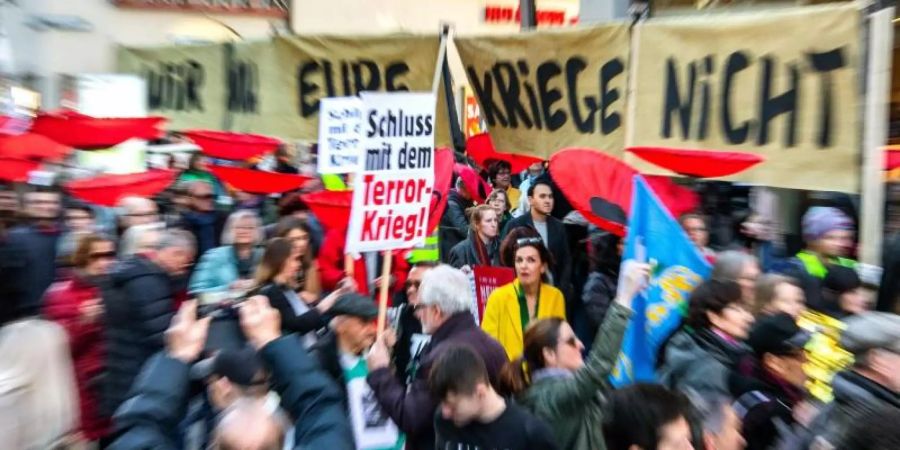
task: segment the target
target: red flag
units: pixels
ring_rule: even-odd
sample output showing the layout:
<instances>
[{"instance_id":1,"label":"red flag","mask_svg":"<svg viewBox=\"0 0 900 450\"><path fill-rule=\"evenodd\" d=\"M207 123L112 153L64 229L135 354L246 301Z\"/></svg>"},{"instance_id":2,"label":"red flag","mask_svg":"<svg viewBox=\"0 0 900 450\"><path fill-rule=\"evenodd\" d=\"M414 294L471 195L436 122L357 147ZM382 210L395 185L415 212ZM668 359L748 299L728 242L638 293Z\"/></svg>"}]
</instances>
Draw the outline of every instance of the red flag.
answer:
<instances>
[{"instance_id":1,"label":"red flag","mask_svg":"<svg viewBox=\"0 0 900 450\"><path fill-rule=\"evenodd\" d=\"M211 165L208 169L223 182L241 191L256 194L264 194L283 193L301 188L313 178L307 176L287 174L235 167Z\"/></svg>"},{"instance_id":2,"label":"red flag","mask_svg":"<svg viewBox=\"0 0 900 450\"><path fill-rule=\"evenodd\" d=\"M124 174L102 175L90 178L79 179L67 183L63 186L70 194L86 202L98 205L110 207L115 206L122 197L135 196L151 198L161 192L175 181L176 171L152 169L146 172L133 174Z\"/></svg>"},{"instance_id":3,"label":"red flag","mask_svg":"<svg viewBox=\"0 0 900 450\"><path fill-rule=\"evenodd\" d=\"M53 113L43 113L38 115L32 126L31 132L43 135L59 143L81 149L98 149L111 147L133 138L151 140L161 138L164 134L160 127L166 119L161 117L127 118L96 118L69 111L64 111Z\"/></svg>"},{"instance_id":4,"label":"red flag","mask_svg":"<svg viewBox=\"0 0 900 450\"><path fill-rule=\"evenodd\" d=\"M759 154L738 152L695 149L684 149L661 147L630 147L626 150L646 161L679 174L686 176L700 178L713 178L726 176L741 172L763 161L763 157Z\"/></svg>"},{"instance_id":5,"label":"red flag","mask_svg":"<svg viewBox=\"0 0 900 450\"><path fill-rule=\"evenodd\" d=\"M518 173L523 171L533 164L541 162L544 160L534 156L509 153L503 153L496 151L490 136L487 132L470 137L467 141L466 146L467 155L473 159L478 164L483 167L491 160L501 160L509 162L513 173Z\"/></svg>"},{"instance_id":6,"label":"red flag","mask_svg":"<svg viewBox=\"0 0 900 450\"><path fill-rule=\"evenodd\" d=\"M283 144L280 140L265 136L252 134L205 130L190 130L182 133L202 149L203 153L211 157L221 159L243 161L272 152Z\"/></svg>"},{"instance_id":7,"label":"red flag","mask_svg":"<svg viewBox=\"0 0 900 450\"><path fill-rule=\"evenodd\" d=\"M348 227L353 194L351 190L339 191L329 191L326 190L312 193L302 194L300 198L308 205L318 220L328 229L346 230Z\"/></svg>"},{"instance_id":8,"label":"red flag","mask_svg":"<svg viewBox=\"0 0 900 450\"><path fill-rule=\"evenodd\" d=\"M0 180L15 183L22 183L27 182L29 173L38 169L41 163L37 161L14 158L10 158L0 157Z\"/></svg>"},{"instance_id":9,"label":"red flag","mask_svg":"<svg viewBox=\"0 0 900 450\"><path fill-rule=\"evenodd\" d=\"M0 157L24 159L33 160L59 162L63 160L76 149L56 142L42 135L34 133L26 133L19 135L0 136Z\"/></svg>"},{"instance_id":10,"label":"red flag","mask_svg":"<svg viewBox=\"0 0 900 450\"><path fill-rule=\"evenodd\" d=\"M565 149L553 155L550 162L550 171L552 178L575 209L600 228L620 236L624 236L627 224L621 219L595 214L595 207L599 204L617 207L626 218L630 210L633 182L633 178L638 172L623 162L607 154L591 149ZM668 178L658 177L650 184L663 203L675 216L677 211L685 212L694 209L698 202L696 194L688 189L678 186Z\"/></svg>"}]
</instances>

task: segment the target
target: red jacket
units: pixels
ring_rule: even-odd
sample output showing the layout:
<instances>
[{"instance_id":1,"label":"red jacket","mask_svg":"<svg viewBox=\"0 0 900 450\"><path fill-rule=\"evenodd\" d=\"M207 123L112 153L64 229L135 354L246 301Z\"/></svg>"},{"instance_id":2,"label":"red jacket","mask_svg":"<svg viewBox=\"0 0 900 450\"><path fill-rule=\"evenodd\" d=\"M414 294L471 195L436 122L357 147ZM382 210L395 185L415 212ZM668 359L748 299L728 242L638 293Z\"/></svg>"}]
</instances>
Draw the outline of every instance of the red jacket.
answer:
<instances>
[{"instance_id":1,"label":"red jacket","mask_svg":"<svg viewBox=\"0 0 900 450\"><path fill-rule=\"evenodd\" d=\"M99 395L97 381L104 368L105 354L103 346L103 333L102 320L98 319L92 323L87 323L82 320L79 310L82 304L90 300L102 298L99 288L76 276L69 280L58 282L52 285L45 294L44 315L49 319L59 324L66 329L69 339L70 348L78 387L81 419L80 430L89 441L97 440L108 435L110 431L110 420L100 416L98 405Z\"/></svg>"},{"instance_id":2,"label":"red jacket","mask_svg":"<svg viewBox=\"0 0 900 450\"><path fill-rule=\"evenodd\" d=\"M344 264L344 251L346 235L345 231L331 228L326 234L318 258L318 263L323 290L334 290L339 282L345 277ZM388 301L389 306L393 295L403 290L409 269L409 265L404 256L405 251L396 251L392 253L391 274L394 281ZM369 292L365 262L365 258L361 257L354 259L354 277L360 294L370 295L377 300L376 293Z\"/></svg>"}]
</instances>

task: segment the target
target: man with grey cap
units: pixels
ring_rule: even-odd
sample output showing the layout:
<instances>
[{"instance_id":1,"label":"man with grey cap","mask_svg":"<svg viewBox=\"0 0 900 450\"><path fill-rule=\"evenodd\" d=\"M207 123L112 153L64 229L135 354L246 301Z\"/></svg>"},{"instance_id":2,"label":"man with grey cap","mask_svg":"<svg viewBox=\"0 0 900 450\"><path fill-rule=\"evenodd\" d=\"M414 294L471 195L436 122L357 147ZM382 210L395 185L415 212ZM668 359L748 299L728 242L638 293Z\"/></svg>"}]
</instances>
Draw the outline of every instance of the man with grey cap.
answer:
<instances>
[{"instance_id":1,"label":"man with grey cap","mask_svg":"<svg viewBox=\"0 0 900 450\"><path fill-rule=\"evenodd\" d=\"M839 373L832 382L834 400L815 420L810 428L819 444L828 444L823 448L847 449L847 439L853 423L857 421L867 412L876 408L900 409L900 316L881 312L868 312L852 317L846 321L846 328L841 338L841 345L854 356L855 362L849 370Z\"/></svg>"},{"instance_id":2,"label":"man with grey cap","mask_svg":"<svg viewBox=\"0 0 900 450\"><path fill-rule=\"evenodd\" d=\"M369 373L364 355L373 344L377 336L377 323L378 309L373 300L360 294L353 292L340 296L328 313L332 316L329 331L316 342L311 351L317 358L321 366L344 392L345 408L349 416L357 449L372 449L403 448L397 428L387 415L383 412L366 380Z\"/></svg>"}]
</instances>

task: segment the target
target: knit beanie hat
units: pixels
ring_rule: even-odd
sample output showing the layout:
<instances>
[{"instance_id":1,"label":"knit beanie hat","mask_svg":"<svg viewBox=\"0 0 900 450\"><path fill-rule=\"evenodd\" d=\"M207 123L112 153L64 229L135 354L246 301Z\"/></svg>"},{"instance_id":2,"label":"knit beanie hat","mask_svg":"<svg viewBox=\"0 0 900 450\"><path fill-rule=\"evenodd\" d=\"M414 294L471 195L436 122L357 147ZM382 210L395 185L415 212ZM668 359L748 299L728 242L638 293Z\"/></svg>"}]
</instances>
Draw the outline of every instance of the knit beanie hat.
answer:
<instances>
[{"instance_id":1,"label":"knit beanie hat","mask_svg":"<svg viewBox=\"0 0 900 450\"><path fill-rule=\"evenodd\" d=\"M802 218L803 237L808 242L819 240L828 232L839 230L853 230L853 223L851 219L839 209L832 207L823 207L819 206L810 208Z\"/></svg>"}]
</instances>

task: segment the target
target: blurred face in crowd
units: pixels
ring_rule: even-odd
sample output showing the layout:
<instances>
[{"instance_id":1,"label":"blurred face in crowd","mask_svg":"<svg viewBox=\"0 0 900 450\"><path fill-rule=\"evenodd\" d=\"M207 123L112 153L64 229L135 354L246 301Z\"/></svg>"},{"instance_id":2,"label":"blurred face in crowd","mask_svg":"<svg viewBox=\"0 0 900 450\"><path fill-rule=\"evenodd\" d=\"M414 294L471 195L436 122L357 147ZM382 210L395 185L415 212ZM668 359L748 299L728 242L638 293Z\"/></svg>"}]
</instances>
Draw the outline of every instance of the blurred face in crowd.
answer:
<instances>
[{"instance_id":1,"label":"blurred face in crowd","mask_svg":"<svg viewBox=\"0 0 900 450\"><path fill-rule=\"evenodd\" d=\"M92 244L90 250L87 267L85 269L88 275L97 276L108 274L116 259L115 245L109 241L100 241Z\"/></svg>"},{"instance_id":2,"label":"blurred face in crowd","mask_svg":"<svg viewBox=\"0 0 900 450\"><path fill-rule=\"evenodd\" d=\"M724 416L721 430L717 433L705 432L706 448L709 450L742 450L746 447L746 442L741 434L742 423L739 417L731 406L727 405L723 409L722 413Z\"/></svg>"},{"instance_id":3,"label":"blurred face in crowd","mask_svg":"<svg viewBox=\"0 0 900 450\"><path fill-rule=\"evenodd\" d=\"M236 222L233 229L234 235L234 245L243 245L241 246L252 245L255 243L258 232L256 225L256 221L250 217L244 217Z\"/></svg>"},{"instance_id":4,"label":"blurred face in crowd","mask_svg":"<svg viewBox=\"0 0 900 450\"><path fill-rule=\"evenodd\" d=\"M288 232L285 238L291 242L294 256L296 258L301 258L306 255L309 250L310 240L309 234L305 231L298 228L294 228Z\"/></svg>"},{"instance_id":5,"label":"blurred face in crowd","mask_svg":"<svg viewBox=\"0 0 900 450\"><path fill-rule=\"evenodd\" d=\"M436 306L432 305L422 304L421 302L416 306L415 315L416 317L422 325L423 333L427 334L431 334L439 328L442 323L441 317L442 317L440 310Z\"/></svg>"},{"instance_id":6,"label":"blurred face in crowd","mask_svg":"<svg viewBox=\"0 0 900 450\"><path fill-rule=\"evenodd\" d=\"M482 238L493 239L497 237L499 233L499 225L496 211L491 209L485 211L482 216L480 223L478 225L478 231Z\"/></svg>"},{"instance_id":7,"label":"blurred face in crowd","mask_svg":"<svg viewBox=\"0 0 900 450\"><path fill-rule=\"evenodd\" d=\"M194 259L195 253L194 249L177 246L174 246L162 249L157 252L157 261L166 271L172 275L181 275L186 273Z\"/></svg>"},{"instance_id":8,"label":"blurred face in crowd","mask_svg":"<svg viewBox=\"0 0 900 450\"><path fill-rule=\"evenodd\" d=\"M531 176L537 176L541 174L543 170L543 163L539 162L529 165L528 172Z\"/></svg>"},{"instance_id":9,"label":"blurred face in crowd","mask_svg":"<svg viewBox=\"0 0 900 450\"><path fill-rule=\"evenodd\" d=\"M564 322L560 326L558 339L555 348L544 348L543 353L544 362L546 367L559 368L574 372L579 369L584 365L582 354L584 347L582 343L576 336L570 325Z\"/></svg>"},{"instance_id":10,"label":"blurred face in crowd","mask_svg":"<svg viewBox=\"0 0 900 450\"><path fill-rule=\"evenodd\" d=\"M59 194L50 192L34 192L26 195L25 199L26 205L26 210L30 218L34 220L47 221L52 221L57 219L60 214L61 203Z\"/></svg>"},{"instance_id":11,"label":"blurred face in crowd","mask_svg":"<svg viewBox=\"0 0 900 450\"><path fill-rule=\"evenodd\" d=\"M424 275L430 268L425 267L415 266L409 272L405 285L405 291L407 296L408 304L412 306L415 306L419 304L419 293L422 279Z\"/></svg>"},{"instance_id":12,"label":"blurred face in crowd","mask_svg":"<svg viewBox=\"0 0 900 450\"><path fill-rule=\"evenodd\" d=\"M144 201L138 202L131 206L123 218L123 225L126 229L136 225L143 225L158 222L159 218L157 205L152 201L144 199Z\"/></svg>"},{"instance_id":13,"label":"blurred face in crowd","mask_svg":"<svg viewBox=\"0 0 900 450\"><path fill-rule=\"evenodd\" d=\"M18 212L19 208L18 196L15 191L6 189L0 189L0 217L12 217Z\"/></svg>"},{"instance_id":14,"label":"blurred face in crowd","mask_svg":"<svg viewBox=\"0 0 900 450\"><path fill-rule=\"evenodd\" d=\"M719 314L708 310L707 315L713 327L733 338L739 340L743 340L747 338L750 328L754 321L754 317L741 302L734 302L727 305Z\"/></svg>"},{"instance_id":15,"label":"blurred face in crowd","mask_svg":"<svg viewBox=\"0 0 900 450\"><path fill-rule=\"evenodd\" d=\"M93 231L94 225L94 219L88 212L81 209L76 209L66 209L65 214L65 223L68 230L78 233L87 233Z\"/></svg>"},{"instance_id":16,"label":"blurred face in crowd","mask_svg":"<svg viewBox=\"0 0 900 450\"><path fill-rule=\"evenodd\" d=\"M452 392L447 393L440 406L440 410L443 418L450 420L457 426L462 427L476 420L482 412L484 401L488 394L488 388L483 384L477 384L473 393L469 395L465 395Z\"/></svg>"},{"instance_id":17,"label":"blurred face in crowd","mask_svg":"<svg viewBox=\"0 0 900 450\"><path fill-rule=\"evenodd\" d=\"M839 300L840 308L845 312L851 314L859 314L868 311L870 308L871 299L867 292L861 287L846 292L840 295Z\"/></svg>"},{"instance_id":18,"label":"blurred face in crowd","mask_svg":"<svg viewBox=\"0 0 900 450\"><path fill-rule=\"evenodd\" d=\"M755 260L751 260L745 263L736 281L741 287L743 301L748 305L753 303L755 296L756 283L761 273L758 265Z\"/></svg>"},{"instance_id":19,"label":"blurred face in crowd","mask_svg":"<svg viewBox=\"0 0 900 450\"><path fill-rule=\"evenodd\" d=\"M334 319L333 327L339 343L339 347L344 351L354 355L360 355L374 343L377 333L377 322L373 320L367 320L363 318L351 316L341 316Z\"/></svg>"},{"instance_id":20,"label":"blurred face in crowd","mask_svg":"<svg viewBox=\"0 0 900 450\"><path fill-rule=\"evenodd\" d=\"M286 283L287 281L296 279L298 273L300 269L300 262L298 258L290 257L285 261L280 272L278 278L282 283Z\"/></svg>"},{"instance_id":21,"label":"blurred face in crowd","mask_svg":"<svg viewBox=\"0 0 900 450\"><path fill-rule=\"evenodd\" d=\"M818 240L814 244L814 250L826 257L830 258L847 256L850 252L854 245L853 240L854 235L852 231L846 230L833 230L826 233Z\"/></svg>"},{"instance_id":22,"label":"blurred face in crowd","mask_svg":"<svg viewBox=\"0 0 900 450\"><path fill-rule=\"evenodd\" d=\"M798 388L803 388L807 380L807 376L803 368L807 360L806 353L801 348L792 353L785 355L777 355L766 353L763 357L762 362L766 370L791 385Z\"/></svg>"},{"instance_id":23,"label":"blurred face in crowd","mask_svg":"<svg viewBox=\"0 0 900 450\"><path fill-rule=\"evenodd\" d=\"M683 226L685 231L691 240L697 247L702 249L707 247L709 242L709 234L705 223L702 219L695 217L688 217L683 222Z\"/></svg>"},{"instance_id":24,"label":"blurred face in crowd","mask_svg":"<svg viewBox=\"0 0 900 450\"><path fill-rule=\"evenodd\" d=\"M487 203L498 212L498 215L501 215L507 211L507 201L506 194L502 191L497 191L497 194L492 194L492 199Z\"/></svg>"},{"instance_id":25,"label":"blurred face in crowd","mask_svg":"<svg viewBox=\"0 0 900 450\"><path fill-rule=\"evenodd\" d=\"M195 211L200 212L209 212L213 211L215 207L213 190L212 186L207 183L196 183L191 187L192 206Z\"/></svg>"},{"instance_id":26,"label":"blurred face in crowd","mask_svg":"<svg viewBox=\"0 0 900 450\"><path fill-rule=\"evenodd\" d=\"M544 184L540 184L534 187L532 198L530 196L531 210L545 216L550 215L554 206L554 200L553 193L550 187Z\"/></svg>"},{"instance_id":27,"label":"blurred face in crowd","mask_svg":"<svg viewBox=\"0 0 900 450\"><path fill-rule=\"evenodd\" d=\"M775 287L774 292L775 295L772 301L766 308L764 312L770 314L785 313L796 319L806 310L805 299L805 294L801 288L790 283L780 283Z\"/></svg>"},{"instance_id":28,"label":"blurred face in crowd","mask_svg":"<svg viewBox=\"0 0 900 450\"><path fill-rule=\"evenodd\" d=\"M511 174L510 169L504 167L504 168L499 169L495 177L494 182L495 187L502 189L506 189L510 187L511 183Z\"/></svg>"},{"instance_id":29,"label":"blurred face in crowd","mask_svg":"<svg viewBox=\"0 0 900 450\"><path fill-rule=\"evenodd\" d=\"M657 446L657 450L693 450L691 432L689 424L685 418L682 417L677 420L663 426L659 430L659 434L660 438Z\"/></svg>"},{"instance_id":30,"label":"blurred face in crowd","mask_svg":"<svg viewBox=\"0 0 900 450\"><path fill-rule=\"evenodd\" d=\"M537 248L529 245L519 248L515 253L515 268L518 280L523 286L533 286L541 283L543 274L547 270L546 263L542 261L540 254Z\"/></svg>"},{"instance_id":31,"label":"blurred face in crowd","mask_svg":"<svg viewBox=\"0 0 900 450\"><path fill-rule=\"evenodd\" d=\"M866 359L870 370L876 374L879 383L887 387L896 393L900 393L900 354L886 350L876 349L868 352Z\"/></svg>"}]
</instances>

